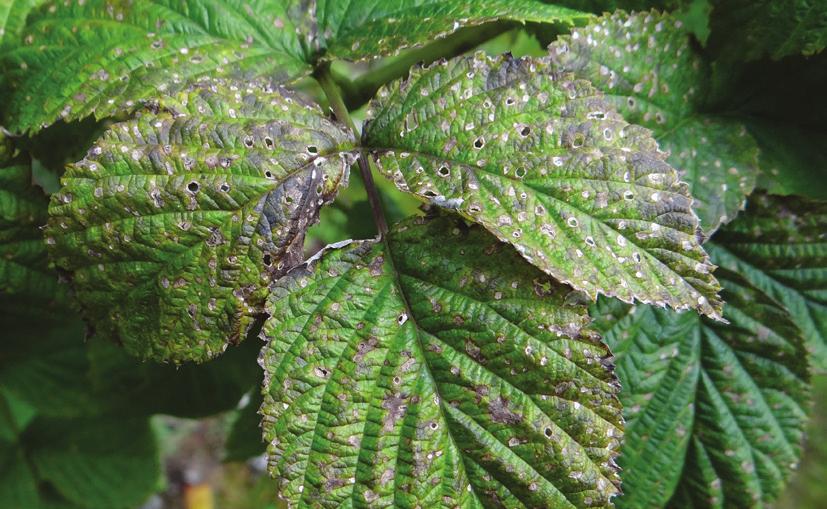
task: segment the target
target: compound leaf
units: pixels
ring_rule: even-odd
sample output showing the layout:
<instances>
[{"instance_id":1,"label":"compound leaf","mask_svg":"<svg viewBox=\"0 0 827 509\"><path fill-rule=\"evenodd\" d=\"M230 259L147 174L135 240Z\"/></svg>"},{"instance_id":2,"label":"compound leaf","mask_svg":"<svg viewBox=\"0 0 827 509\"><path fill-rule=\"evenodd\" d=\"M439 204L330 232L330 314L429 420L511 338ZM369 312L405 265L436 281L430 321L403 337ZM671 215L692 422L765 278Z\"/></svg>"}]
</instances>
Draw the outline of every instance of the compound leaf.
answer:
<instances>
[{"instance_id":1,"label":"compound leaf","mask_svg":"<svg viewBox=\"0 0 827 509\"><path fill-rule=\"evenodd\" d=\"M589 328L585 306L566 302L571 291L520 259L511 248L477 226L468 227L456 218L443 217L435 220L413 219L394 227L386 243L362 242L327 252L276 282L264 331L268 343L260 359L265 371L263 425L272 474L281 479L283 496L296 505L367 505L479 507L607 507L618 490L614 454L623 428L607 351Z\"/></svg>"},{"instance_id":2,"label":"compound leaf","mask_svg":"<svg viewBox=\"0 0 827 509\"><path fill-rule=\"evenodd\" d=\"M347 181L353 143L349 132L326 119L318 108L305 105L284 91L253 83L240 84L207 78L106 132L82 161L70 166L63 178L61 191L52 197L46 241L58 267L70 271L76 297L94 327L138 356L171 360L204 360L221 353L228 344L240 342L263 304L268 284L301 260L304 232L316 219L321 206L333 199L339 185Z\"/></svg>"},{"instance_id":3,"label":"compound leaf","mask_svg":"<svg viewBox=\"0 0 827 509\"><path fill-rule=\"evenodd\" d=\"M572 24L587 21L592 15L557 5L548 5L532 0L481 0L474 2L452 0L319 0L317 8L319 43L324 48L326 57L359 60L394 54L407 47L421 45L451 34L461 27L477 25L487 22L501 20L527 22Z\"/></svg>"},{"instance_id":4,"label":"compound leaf","mask_svg":"<svg viewBox=\"0 0 827 509\"><path fill-rule=\"evenodd\" d=\"M728 62L742 62L768 56L775 60L791 55L811 55L821 52L827 45L827 5L819 1L801 0L714 0L711 21L712 33L708 44L711 51L717 54Z\"/></svg>"},{"instance_id":5,"label":"compound leaf","mask_svg":"<svg viewBox=\"0 0 827 509\"><path fill-rule=\"evenodd\" d=\"M631 309L618 320L602 318L595 322L617 353L618 374L623 388L620 395L629 426L619 460L626 494L616 501L619 507L638 508L683 507L755 507L775 499L800 456L808 397L808 370L802 335L782 306L736 274L720 269L718 274L725 291L721 293L727 303L724 316L731 324L640 306ZM597 316L614 310L604 303L592 310Z\"/></svg>"},{"instance_id":6,"label":"compound leaf","mask_svg":"<svg viewBox=\"0 0 827 509\"><path fill-rule=\"evenodd\" d=\"M687 188L657 150L655 142L644 129L625 123L588 83L554 71L547 60L502 58L492 59L479 54L473 58L463 58L412 72L409 78L382 89L371 105L363 139L382 171L402 189L442 207L449 208L482 225L502 240L514 244L525 258L549 274L592 297L600 293L630 301L634 299L682 309L691 307L715 317L721 306L707 256L698 243L698 227Z\"/></svg>"},{"instance_id":7,"label":"compound leaf","mask_svg":"<svg viewBox=\"0 0 827 509\"><path fill-rule=\"evenodd\" d=\"M683 179L687 181L705 234L710 235L721 225L733 219L746 203L746 198L755 187L758 151L756 144L744 126L738 121L701 113L709 69L691 45L690 36L680 21L667 14L649 13L628 14L618 11L560 38L549 47L552 60L560 67L590 81L605 94L627 121L650 128L663 150L669 153L667 161L679 170Z\"/></svg>"},{"instance_id":8,"label":"compound leaf","mask_svg":"<svg viewBox=\"0 0 827 509\"><path fill-rule=\"evenodd\" d=\"M132 110L139 101L157 96L158 92L171 91L200 76L211 75L266 76L273 81L282 82L310 72L291 20L294 7L282 0L218 1L212 0L157 0L140 2L89 0L84 2L51 1L34 12L14 45L2 56L3 78L10 92L4 111L9 128L16 131L34 131L59 119L74 120L93 114L99 118L124 110Z\"/></svg>"},{"instance_id":9,"label":"compound leaf","mask_svg":"<svg viewBox=\"0 0 827 509\"><path fill-rule=\"evenodd\" d=\"M0 132L0 204L0 307L4 316L14 316L18 318L49 318L43 315L65 308L67 302L65 285L58 285L58 276L49 266L46 248L40 228L46 224L48 200L41 190L32 184L31 164L24 156L11 157L13 149L10 145L4 145L5 140Z\"/></svg>"},{"instance_id":10,"label":"compound leaf","mask_svg":"<svg viewBox=\"0 0 827 509\"><path fill-rule=\"evenodd\" d=\"M761 193L752 196L745 214L715 236L709 249L715 263L740 274L765 293L784 305L802 331L814 366L821 371L827 370L827 203L796 197L780 197Z\"/></svg>"}]
</instances>

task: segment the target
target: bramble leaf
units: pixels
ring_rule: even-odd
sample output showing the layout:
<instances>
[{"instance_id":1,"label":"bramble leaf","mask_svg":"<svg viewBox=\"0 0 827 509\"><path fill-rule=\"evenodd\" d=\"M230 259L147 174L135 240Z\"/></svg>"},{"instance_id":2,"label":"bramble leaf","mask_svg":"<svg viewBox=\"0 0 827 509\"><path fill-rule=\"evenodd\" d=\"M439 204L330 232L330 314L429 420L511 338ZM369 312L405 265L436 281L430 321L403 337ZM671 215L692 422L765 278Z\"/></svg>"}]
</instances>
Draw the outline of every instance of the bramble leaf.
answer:
<instances>
[{"instance_id":1,"label":"bramble leaf","mask_svg":"<svg viewBox=\"0 0 827 509\"><path fill-rule=\"evenodd\" d=\"M721 306L710 264L698 241L697 218L690 209L691 199L686 187L656 149L655 142L644 129L625 123L588 83L554 71L547 60L502 58L492 59L479 54L473 58L464 58L412 72L409 78L384 88L372 103L363 139L382 171L402 189L439 206L453 210L482 225L502 240L514 244L525 258L555 278L593 297L600 293L630 301L634 299L682 309L691 307L715 317Z\"/></svg>"},{"instance_id":2,"label":"bramble leaf","mask_svg":"<svg viewBox=\"0 0 827 509\"><path fill-rule=\"evenodd\" d=\"M760 193L752 196L746 213L714 237L709 249L715 263L740 274L752 284L783 305L801 329L814 366L821 371L827 370L827 204L798 197L779 197Z\"/></svg>"},{"instance_id":3,"label":"bramble leaf","mask_svg":"<svg viewBox=\"0 0 827 509\"><path fill-rule=\"evenodd\" d=\"M449 35L461 27L477 25L492 21L505 20L521 22L560 23L571 25L576 22L584 22L591 18L590 14L556 5L550 5L532 0L480 0L473 2L452 0L320 0L316 9L318 24L313 33L318 34L318 40L310 39L324 50L325 57L353 60L360 60L395 54L407 47L418 46Z\"/></svg>"},{"instance_id":4,"label":"bramble leaf","mask_svg":"<svg viewBox=\"0 0 827 509\"><path fill-rule=\"evenodd\" d=\"M67 169L61 191L52 197L46 240L55 264L71 273L73 288L87 318L102 336L116 339L135 355L162 360L205 360L221 353L228 345L241 341L262 307L269 282L301 261L304 232L316 219L321 206L333 199L339 185L347 181L353 143L350 133L325 118L318 108L306 105L283 90L273 89L255 82L242 84L206 79L140 113L135 119L114 125L90 150L86 158Z\"/></svg>"},{"instance_id":5,"label":"bramble leaf","mask_svg":"<svg viewBox=\"0 0 827 509\"><path fill-rule=\"evenodd\" d=\"M207 75L264 76L278 83L307 74L310 69L304 60L304 53L295 34L291 13L301 7L281 0L262 0L218 2L214 0L159 0L136 2L112 2L101 0L90 0L83 2L49 2L31 15L17 42L3 56L4 80L12 92L3 107L8 127L15 131L34 131L59 119L72 120L91 115L101 118L122 110L133 110L140 101L153 98L160 92L172 92L196 78Z\"/></svg>"},{"instance_id":6,"label":"bramble leaf","mask_svg":"<svg viewBox=\"0 0 827 509\"><path fill-rule=\"evenodd\" d=\"M731 324L723 324L689 314L677 314L644 306L628 307L625 316L614 304L601 302L592 311L598 327L616 354L627 430L619 461L625 494L616 501L620 508L701 507L756 507L776 498L800 455L808 398L808 368L801 334L784 308L736 274L719 269L726 304L724 316Z\"/></svg>"},{"instance_id":7,"label":"bramble leaf","mask_svg":"<svg viewBox=\"0 0 827 509\"><path fill-rule=\"evenodd\" d=\"M564 70L574 72L579 77L589 80L602 91L628 122L650 128L663 150L669 153L667 161L681 172L681 178L688 182L705 235L710 235L721 225L733 219L745 205L747 197L756 184L758 150L755 142L740 122L701 112L709 76L708 66L692 48L689 34L680 22L671 16L652 12L629 15L619 10L560 38L549 47L552 60Z\"/></svg>"},{"instance_id":8,"label":"bramble leaf","mask_svg":"<svg viewBox=\"0 0 827 509\"><path fill-rule=\"evenodd\" d=\"M479 226L468 227L455 217L413 219L395 226L385 243L360 242L322 253L275 284L263 333L268 341L260 360L265 371L263 425L272 474L281 480L281 493L291 504L302 505L506 507L607 507L618 490L614 454L623 429L607 349L589 328L585 306L567 302L571 290L548 278Z\"/></svg>"},{"instance_id":9,"label":"bramble leaf","mask_svg":"<svg viewBox=\"0 0 827 509\"><path fill-rule=\"evenodd\" d=\"M43 318L44 312L53 313L65 308L67 304L66 287L58 283L57 273L50 269L42 233L40 227L46 224L48 200L41 190L33 185L30 162L23 155L11 159L13 147L4 144L6 140L0 134L0 168L0 307L4 315L12 315L20 319L31 318Z\"/></svg>"},{"instance_id":10,"label":"bramble leaf","mask_svg":"<svg viewBox=\"0 0 827 509\"><path fill-rule=\"evenodd\" d=\"M712 33L709 42L710 50L730 62L742 62L768 56L776 60L786 56L799 54L812 55L821 52L827 45L827 5L820 1L802 0L714 0L711 19Z\"/></svg>"}]
</instances>

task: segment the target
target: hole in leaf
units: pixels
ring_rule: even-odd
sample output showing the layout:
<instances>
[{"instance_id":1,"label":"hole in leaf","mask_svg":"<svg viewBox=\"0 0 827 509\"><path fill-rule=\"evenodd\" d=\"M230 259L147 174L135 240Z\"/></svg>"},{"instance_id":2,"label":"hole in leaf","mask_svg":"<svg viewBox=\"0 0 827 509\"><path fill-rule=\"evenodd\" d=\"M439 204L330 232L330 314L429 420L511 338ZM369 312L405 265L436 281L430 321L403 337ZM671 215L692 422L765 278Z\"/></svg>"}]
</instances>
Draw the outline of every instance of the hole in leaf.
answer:
<instances>
[{"instance_id":1,"label":"hole in leaf","mask_svg":"<svg viewBox=\"0 0 827 509\"><path fill-rule=\"evenodd\" d=\"M194 181L192 181L187 185L187 189L192 193L197 193L200 187L198 183Z\"/></svg>"},{"instance_id":2,"label":"hole in leaf","mask_svg":"<svg viewBox=\"0 0 827 509\"><path fill-rule=\"evenodd\" d=\"M269 267L270 266L272 262L272 258L270 254L265 254L263 257L263 261L264 265Z\"/></svg>"},{"instance_id":3,"label":"hole in leaf","mask_svg":"<svg viewBox=\"0 0 827 509\"><path fill-rule=\"evenodd\" d=\"M307 147L307 151L309 154L314 155L318 154L318 149L316 146L312 145L308 146Z\"/></svg>"}]
</instances>

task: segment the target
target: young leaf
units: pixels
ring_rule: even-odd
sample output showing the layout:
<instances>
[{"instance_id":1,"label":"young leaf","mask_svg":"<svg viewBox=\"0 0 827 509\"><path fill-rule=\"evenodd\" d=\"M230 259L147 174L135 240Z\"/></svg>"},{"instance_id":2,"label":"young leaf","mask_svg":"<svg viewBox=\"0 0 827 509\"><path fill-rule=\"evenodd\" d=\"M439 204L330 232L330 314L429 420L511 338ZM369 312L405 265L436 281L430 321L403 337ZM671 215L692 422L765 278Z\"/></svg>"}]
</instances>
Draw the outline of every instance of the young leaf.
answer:
<instances>
[{"instance_id":1,"label":"young leaf","mask_svg":"<svg viewBox=\"0 0 827 509\"><path fill-rule=\"evenodd\" d=\"M821 371L827 370L827 203L796 197L784 198L761 193L752 196L746 213L714 237L709 249L715 263L740 274L765 293L784 305L802 331L814 365Z\"/></svg>"},{"instance_id":2,"label":"young leaf","mask_svg":"<svg viewBox=\"0 0 827 509\"><path fill-rule=\"evenodd\" d=\"M132 110L138 102L178 88L198 77L208 75L266 76L273 81L281 82L306 74L309 70L292 22L290 2L279 0L263 0L220 2L213 0L155 0L151 2L110 2L102 0L89 0L85 2L50 2L34 12L14 45L2 57L3 79L12 92L4 105L5 118L13 131L34 131L59 119L72 120L94 114L98 119L122 110Z\"/></svg>"},{"instance_id":3,"label":"young leaf","mask_svg":"<svg viewBox=\"0 0 827 509\"><path fill-rule=\"evenodd\" d=\"M85 159L67 169L61 191L52 197L47 238L55 264L71 273L76 296L91 324L106 337L114 338L137 356L178 361L207 359L221 353L228 344L240 342L262 306L268 284L301 260L304 231L316 220L320 207L332 199L340 185L347 181L353 143L349 132L326 119L318 108L305 105L291 95L254 82L243 84L207 79L172 97L167 97L129 121L114 125L90 150Z\"/></svg>"},{"instance_id":4,"label":"young leaf","mask_svg":"<svg viewBox=\"0 0 827 509\"><path fill-rule=\"evenodd\" d=\"M630 309L620 320L598 319L596 323L616 353L628 428L619 460L626 495L617 500L618 507L636 508L683 507L757 507L776 498L799 457L808 400L808 370L802 335L782 306L735 274L721 269L718 274L726 291L721 293L727 303L724 315L729 325L687 314L680 315L643 306ZM613 309L603 302L592 311L597 317Z\"/></svg>"},{"instance_id":5,"label":"young leaf","mask_svg":"<svg viewBox=\"0 0 827 509\"><path fill-rule=\"evenodd\" d=\"M482 225L502 240L514 244L526 259L554 277L592 296L601 293L630 301L634 299L682 309L691 307L711 316L719 315L721 301L716 294L717 285L698 239L697 218L691 210L691 197L674 169L665 163L648 131L625 123L588 83L554 71L547 60L502 58L492 59L480 54L413 71L408 79L385 87L371 105L363 139L383 173L394 180L399 188L442 207L449 208Z\"/></svg>"},{"instance_id":6,"label":"young leaf","mask_svg":"<svg viewBox=\"0 0 827 509\"><path fill-rule=\"evenodd\" d=\"M571 290L548 278L479 226L469 227L455 218L444 217L433 220L414 219L395 226L385 243L363 242L325 252L276 283L264 332L268 342L260 360L265 371L263 425L272 474L282 480L282 496L295 505L412 506L607 507L618 490L614 456L622 426L609 354L589 327L584 306L566 302Z\"/></svg>"},{"instance_id":7,"label":"young leaf","mask_svg":"<svg viewBox=\"0 0 827 509\"><path fill-rule=\"evenodd\" d=\"M41 190L32 184L31 167L28 160L21 155L9 161L13 148L3 145L5 140L0 132L0 178L0 306L4 315L14 316L18 319L29 318L43 319L45 314L65 309L67 302L65 285L58 285L58 275L49 268L46 249L40 229L46 222L48 200Z\"/></svg>"},{"instance_id":8,"label":"young leaf","mask_svg":"<svg viewBox=\"0 0 827 509\"><path fill-rule=\"evenodd\" d=\"M758 150L755 142L741 123L701 112L710 70L691 46L689 33L673 17L652 12L629 15L619 11L606 16L583 28L573 30L571 36L563 36L549 47L552 60L562 68L590 81L607 95L627 121L651 129L663 150L669 153L667 161L680 170L682 178L688 182L704 232L708 235L736 216L755 186Z\"/></svg>"},{"instance_id":9,"label":"young leaf","mask_svg":"<svg viewBox=\"0 0 827 509\"><path fill-rule=\"evenodd\" d=\"M796 54L813 55L827 47L827 5L820 1L802 0L713 0L712 33L709 42L710 51L716 53L729 62L740 62L757 59L766 56L777 59Z\"/></svg>"},{"instance_id":10,"label":"young leaf","mask_svg":"<svg viewBox=\"0 0 827 509\"><path fill-rule=\"evenodd\" d=\"M318 24L311 33L311 42L321 47L326 58L360 60L395 54L407 47L418 46L449 35L461 27L477 25L490 21L505 20L521 22L560 23L570 25L576 22L583 22L591 18L590 14L556 5L548 5L532 0L479 0L472 2L456 0L320 0L316 9Z\"/></svg>"}]
</instances>

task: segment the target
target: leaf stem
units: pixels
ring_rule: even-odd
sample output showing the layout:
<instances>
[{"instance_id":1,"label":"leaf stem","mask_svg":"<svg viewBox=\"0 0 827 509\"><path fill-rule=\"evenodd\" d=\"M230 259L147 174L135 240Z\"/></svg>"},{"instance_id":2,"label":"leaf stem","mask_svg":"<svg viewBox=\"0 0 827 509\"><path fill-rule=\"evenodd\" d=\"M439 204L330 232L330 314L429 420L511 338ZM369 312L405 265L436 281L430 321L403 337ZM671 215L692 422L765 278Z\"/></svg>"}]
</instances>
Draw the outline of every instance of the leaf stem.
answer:
<instances>
[{"instance_id":1,"label":"leaf stem","mask_svg":"<svg viewBox=\"0 0 827 509\"><path fill-rule=\"evenodd\" d=\"M352 81L343 76L336 75L332 76L344 92L344 100L347 107L352 110L357 109L369 101L384 84L406 75L412 66L421 62L427 65L441 58L451 58L466 52L484 42L517 26L515 22L495 22L462 29L446 38L437 40L424 46L384 60L381 65L374 68Z\"/></svg>"},{"instance_id":2,"label":"leaf stem","mask_svg":"<svg viewBox=\"0 0 827 509\"><path fill-rule=\"evenodd\" d=\"M362 136L350 116L338 87L334 81L330 71L330 66L328 62L317 69L315 76L324 92L337 119L345 123L353 133L358 141ZM372 213L379 234L383 239L388 231L388 227L380 197L373 178L368 157L364 150L360 149L358 163Z\"/></svg>"}]
</instances>

